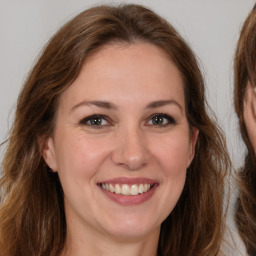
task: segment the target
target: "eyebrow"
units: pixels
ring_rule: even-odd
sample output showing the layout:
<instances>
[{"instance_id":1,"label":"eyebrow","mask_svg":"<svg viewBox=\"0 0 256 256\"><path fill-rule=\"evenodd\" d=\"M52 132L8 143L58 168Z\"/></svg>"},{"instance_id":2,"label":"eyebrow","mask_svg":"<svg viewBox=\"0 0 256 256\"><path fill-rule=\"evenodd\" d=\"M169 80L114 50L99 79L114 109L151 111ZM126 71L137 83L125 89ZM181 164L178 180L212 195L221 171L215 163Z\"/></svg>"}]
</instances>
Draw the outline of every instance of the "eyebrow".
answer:
<instances>
[{"instance_id":1,"label":"eyebrow","mask_svg":"<svg viewBox=\"0 0 256 256\"><path fill-rule=\"evenodd\" d=\"M161 107L167 105L172 104L176 105L182 112L182 106L175 100L161 100L157 101L154 101L148 104L146 108L151 109Z\"/></svg>"},{"instance_id":2,"label":"eyebrow","mask_svg":"<svg viewBox=\"0 0 256 256\"><path fill-rule=\"evenodd\" d=\"M70 112L74 111L76 109L81 106L88 106L92 105L96 106L100 108L106 109L110 109L111 111L111 109L115 110L118 108L115 105L109 102L103 101L83 101L77 104L72 107Z\"/></svg>"},{"instance_id":3,"label":"eyebrow","mask_svg":"<svg viewBox=\"0 0 256 256\"><path fill-rule=\"evenodd\" d=\"M83 101L75 105L71 108L70 112L74 111L76 109L81 106L88 106L93 105L100 108L111 110L117 110L117 106L112 103L105 101ZM176 100L172 100L161 100L150 102L146 107L146 109L152 109L160 107L171 104L172 104L176 105L182 112L182 107Z\"/></svg>"}]
</instances>

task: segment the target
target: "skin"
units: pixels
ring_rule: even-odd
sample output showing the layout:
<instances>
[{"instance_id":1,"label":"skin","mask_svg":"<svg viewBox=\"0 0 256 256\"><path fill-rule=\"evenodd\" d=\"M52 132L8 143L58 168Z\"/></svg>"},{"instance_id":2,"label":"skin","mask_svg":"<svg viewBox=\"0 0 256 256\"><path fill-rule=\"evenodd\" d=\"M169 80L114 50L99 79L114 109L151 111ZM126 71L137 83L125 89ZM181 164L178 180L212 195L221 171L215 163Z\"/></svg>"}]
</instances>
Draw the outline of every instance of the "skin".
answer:
<instances>
[{"instance_id":1,"label":"skin","mask_svg":"<svg viewBox=\"0 0 256 256\"><path fill-rule=\"evenodd\" d=\"M246 90L244 102L244 119L246 127L250 141L251 142L255 153L256 153L256 93L254 90L254 88L250 82L248 82L246 88Z\"/></svg>"},{"instance_id":2,"label":"skin","mask_svg":"<svg viewBox=\"0 0 256 256\"><path fill-rule=\"evenodd\" d=\"M153 45L144 43L134 44L114 44L103 47L97 53L87 58L79 75L70 87L61 95L56 118L56 125L53 136L47 139L44 149L44 158L49 167L58 174L63 188L67 226L67 238L65 248L62 255L107 255L112 256L121 255L157 255L157 248L160 229L161 224L174 208L180 196L184 186L186 175L186 170L193 158L198 131L189 127L185 112L185 104L182 79L178 69L161 49ZM134 205L122 205L110 199L97 184L101 181L120 177L133 178L147 178L155 180L158 185L149 199L142 203ZM88 121L88 117L96 114L104 115L101 125L93 125ZM155 123L154 113L164 122ZM95 104L95 101L106 102L109 104ZM171 116L167 118L159 113Z\"/></svg>"}]
</instances>

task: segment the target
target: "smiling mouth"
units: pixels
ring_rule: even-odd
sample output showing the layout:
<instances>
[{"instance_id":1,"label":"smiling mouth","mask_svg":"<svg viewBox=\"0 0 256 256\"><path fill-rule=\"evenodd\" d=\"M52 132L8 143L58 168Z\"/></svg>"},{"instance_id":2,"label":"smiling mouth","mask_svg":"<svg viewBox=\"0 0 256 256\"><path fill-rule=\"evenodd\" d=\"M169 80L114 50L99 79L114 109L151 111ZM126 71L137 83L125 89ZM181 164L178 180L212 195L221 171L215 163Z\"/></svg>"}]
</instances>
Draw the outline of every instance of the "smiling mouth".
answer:
<instances>
[{"instance_id":1,"label":"smiling mouth","mask_svg":"<svg viewBox=\"0 0 256 256\"><path fill-rule=\"evenodd\" d=\"M137 184L121 184L103 183L99 183L98 185L103 189L112 193L117 194L128 196L134 196L146 193L154 187L154 184L145 183Z\"/></svg>"}]
</instances>

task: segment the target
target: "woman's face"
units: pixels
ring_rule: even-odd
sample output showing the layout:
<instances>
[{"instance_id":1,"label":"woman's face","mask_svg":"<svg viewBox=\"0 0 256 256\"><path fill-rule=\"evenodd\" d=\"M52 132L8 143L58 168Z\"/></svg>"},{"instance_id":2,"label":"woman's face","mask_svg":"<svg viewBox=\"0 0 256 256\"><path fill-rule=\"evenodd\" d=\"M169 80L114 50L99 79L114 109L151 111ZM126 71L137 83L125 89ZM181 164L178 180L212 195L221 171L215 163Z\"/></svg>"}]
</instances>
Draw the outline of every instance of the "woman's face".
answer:
<instances>
[{"instance_id":1,"label":"woman's face","mask_svg":"<svg viewBox=\"0 0 256 256\"><path fill-rule=\"evenodd\" d=\"M248 82L246 88L246 90L244 102L244 119L246 127L250 141L253 147L255 154L256 152L256 93L255 89L250 82Z\"/></svg>"},{"instance_id":2,"label":"woman's face","mask_svg":"<svg viewBox=\"0 0 256 256\"><path fill-rule=\"evenodd\" d=\"M191 134L186 116L182 77L178 70L163 51L154 45L143 43L134 44L117 44L106 46L91 56L86 60L78 77L68 89L61 95L56 117L56 126L53 136L47 140L44 150L44 157L51 170L58 173L63 190L68 232L81 233L88 231L92 234L101 234L105 236L122 238L141 237L159 234L161 224L174 208L182 192L186 177L186 170L193 158L197 132L195 128Z\"/></svg>"}]
</instances>

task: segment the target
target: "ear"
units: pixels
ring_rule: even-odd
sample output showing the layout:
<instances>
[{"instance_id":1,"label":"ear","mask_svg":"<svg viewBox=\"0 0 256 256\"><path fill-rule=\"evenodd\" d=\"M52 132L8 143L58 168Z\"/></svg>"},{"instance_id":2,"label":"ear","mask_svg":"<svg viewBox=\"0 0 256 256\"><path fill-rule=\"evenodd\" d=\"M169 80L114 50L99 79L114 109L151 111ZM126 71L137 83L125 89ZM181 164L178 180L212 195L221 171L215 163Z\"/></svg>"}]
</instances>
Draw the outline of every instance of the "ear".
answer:
<instances>
[{"instance_id":1,"label":"ear","mask_svg":"<svg viewBox=\"0 0 256 256\"><path fill-rule=\"evenodd\" d=\"M188 168L192 161L194 157L195 153L195 148L198 137L199 131L197 128L193 127L192 129L190 143L190 147L188 156L187 167Z\"/></svg>"},{"instance_id":2,"label":"ear","mask_svg":"<svg viewBox=\"0 0 256 256\"><path fill-rule=\"evenodd\" d=\"M48 166L53 172L57 172L57 164L55 152L54 143L53 138L50 137L46 139L44 138L40 138L39 140L39 144L41 149L41 153L45 161Z\"/></svg>"}]
</instances>

